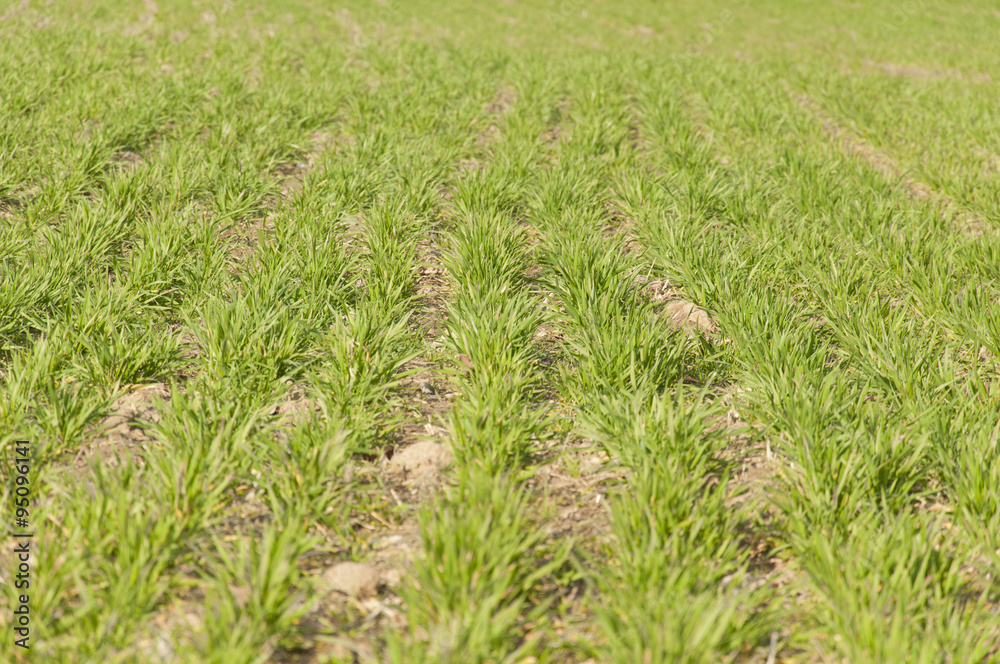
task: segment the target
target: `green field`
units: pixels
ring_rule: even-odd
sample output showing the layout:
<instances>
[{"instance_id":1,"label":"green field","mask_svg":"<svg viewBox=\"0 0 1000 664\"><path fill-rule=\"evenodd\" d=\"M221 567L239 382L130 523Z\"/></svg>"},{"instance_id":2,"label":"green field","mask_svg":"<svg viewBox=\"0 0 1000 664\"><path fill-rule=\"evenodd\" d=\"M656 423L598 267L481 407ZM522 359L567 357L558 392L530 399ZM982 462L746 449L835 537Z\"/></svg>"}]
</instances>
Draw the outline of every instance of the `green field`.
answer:
<instances>
[{"instance_id":1,"label":"green field","mask_svg":"<svg viewBox=\"0 0 1000 664\"><path fill-rule=\"evenodd\" d=\"M995 1L611 0L161 2L0 0L0 451L3 548L0 554L0 662L632 664L693 663L1000 663L1000 8ZM30 441L30 651L15 645L15 512L18 439Z\"/></svg>"}]
</instances>

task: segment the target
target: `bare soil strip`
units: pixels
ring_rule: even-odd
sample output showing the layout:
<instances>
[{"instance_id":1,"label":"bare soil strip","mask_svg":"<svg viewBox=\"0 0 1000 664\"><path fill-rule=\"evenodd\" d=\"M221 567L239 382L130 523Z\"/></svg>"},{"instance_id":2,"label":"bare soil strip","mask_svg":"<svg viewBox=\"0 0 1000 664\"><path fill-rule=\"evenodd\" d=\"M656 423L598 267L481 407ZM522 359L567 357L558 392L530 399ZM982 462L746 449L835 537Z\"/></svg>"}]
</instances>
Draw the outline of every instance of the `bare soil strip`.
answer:
<instances>
[{"instance_id":1,"label":"bare soil strip","mask_svg":"<svg viewBox=\"0 0 1000 664\"><path fill-rule=\"evenodd\" d=\"M441 417L450 409L450 402L454 395L440 378L434 363L428 358L440 344L442 323L449 286L445 277L446 271L440 260L441 250L436 241L436 232L416 243L420 264L417 277L416 294L421 303L411 324L413 331L424 335L425 348L424 353L403 366L403 371L419 371L402 381L401 395L404 401L404 422L395 433L395 443L382 462L381 475L392 500L398 505L420 498L422 489L433 489L439 471L450 462L444 442L445 429L440 426Z\"/></svg>"},{"instance_id":2,"label":"bare soil strip","mask_svg":"<svg viewBox=\"0 0 1000 664\"><path fill-rule=\"evenodd\" d=\"M823 131L837 142L847 153L856 155L887 179L899 183L907 194L914 200L932 204L946 214L953 214L955 221L955 230L971 237L979 237L988 230L989 225L983 218L963 208L949 196L910 176L896 161L891 154L872 145L840 123L817 103L803 94L792 93L797 102L821 123Z\"/></svg>"},{"instance_id":3,"label":"bare soil strip","mask_svg":"<svg viewBox=\"0 0 1000 664\"><path fill-rule=\"evenodd\" d=\"M807 616L808 605L813 599L807 587L805 576L795 563L775 552L780 538L780 512L771 503L771 495L783 470L784 461L772 450L772 440L763 434L764 424L747 422L742 415L744 388L737 384L719 384L713 388L714 397L728 410L711 428L724 431L728 442L721 454L729 462L732 474L729 480L729 507L743 514L738 532L742 549L748 556L748 576L744 583L751 589L771 587L780 601L780 610L786 618L779 632L772 636L786 645ZM724 345L732 343L708 313L667 279L653 278L640 273L636 278L636 286L645 298L656 304L659 315L669 318L674 329L680 330L689 338L704 336ZM704 118L695 99L686 97L681 104L697 137L712 149L717 163L724 166L731 162L715 145L715 130ZM642 242L634 233L635 221L616 205L613 216L619 221L616 232L623 234L633 251L642 251ZM637 167L655 172L658 166L651 158L645 141L640 133L633 144L639 155ZM755 657L751 661L764 661Z\"/></svg>"},{"instance_id":4,"label":"bare soil strip","mask_svg":"<svg viewBox=\"0 0 1000 664\"><path fill-rule=\"evenodd\" d=\"M965 72L955 69L944 69L932 70L916 65L907 64L903 65L885 62L875 62L868 60L864 64L870 70L879 71L892 76L904 78L939 80L970 80L977 83L988 83L992 80L989 74L982 72Z\"/></svg>"},{"instance_id":5,"label":"bare soil strip","mask_svg":"<svg viewBox=\"0 0 1000 664\"><path fill-rule=\"evenodd\" d=\"M499 139L502 132L503 117L513 106L517 99L517 92L512 88L505 85L499 88L492 101L486 105L485 114L494 120L475 139L475 145L480 148L485 148Z\"/></svg>"},{"instance_id":6,"label":"bare soil strip","mask_svg":"<svg viewBox=\"0 0 1000 664\"><path fill-rule=\"evenodd\" d=\"M296 661L313 663L331 656L351 661L374 661L379 631L386 629L403 630L406 625L405 606L395 591L422 549L419 530L414 518L416 506L442 488L442 473L453 461L443 421L457 395L448 381L442 380L436 356L441 353L445 311L450 289L446 270L441 261L442 249L438 242L438 225L433 223L427 234L417 242L418 266L415 294L419 301L410 324L412 333L423 336L423 353L403 366L401 372L417 372L402 380L400 394L403 404L398 413L402 421L392 435L391 445L378 463L377 471L384 493L384 502L397 512L399 520L369 535L370 553L365 564L343 563L327 568L322 577L335 589L322 608L324 615L345 615L361 613L361 618L350 625L340 625L336 638L324 638L315 643L310 653ZM485 109L485 115L494 119L475 141L476 148L485 149L500 136L501 117L512 105L515 92L503 86ZM478 159L462 159L456 166L461 173L480 169ZM443 187L440 193L443 207L451 198L451 187Z\"/></svg>"}]
</instances>

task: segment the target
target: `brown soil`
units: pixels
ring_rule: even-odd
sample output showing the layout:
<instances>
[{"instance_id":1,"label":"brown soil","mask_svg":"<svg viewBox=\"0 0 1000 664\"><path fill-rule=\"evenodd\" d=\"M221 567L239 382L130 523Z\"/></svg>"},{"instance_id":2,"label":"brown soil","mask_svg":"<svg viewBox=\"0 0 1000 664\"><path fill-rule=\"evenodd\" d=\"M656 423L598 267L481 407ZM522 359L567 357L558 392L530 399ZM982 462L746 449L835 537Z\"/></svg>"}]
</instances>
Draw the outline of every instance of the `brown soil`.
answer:
<instances>
[{"instance_id":1,"label":"brown soil","mask_svg":"<svg viewBox=\"0 0 1000 664\"><path fill-rule=\"evenodd\" d=\"M112 160L112 164L120 170L129 170L137 167L145 163L144 157L140 154L133 151L126 150L116 153Z\"/></svg>"},{"instance_id":2,"label":"brown soil","mask_svg":"<svg viewBox=\"0 0 1000 664\"><path fill-rule=\"evenodd\" d=\"M170 400L170 390L166 384L159 383L141 387L118 398L112 406L111 413L100 422L97 429L105 432L89 444L82 447L75 460L75 468L80 469L86 468L95 457L105 465L113 467L118 465L119 460L131 456L138 457L141 451L142 445L150 439L146 429L142 426L160 422L162 417L154 404L155 399Z\"/></svg>"},{"instance_id":3,"label":"brown soil","mask_svg":"<svg viewBox=\"0 0 1000 664\"><path fill-rule=\"evenodd\" d=\"M420 502L440 489L443 472L452 460L446 431L440 424L454 395L425 353L406 364L401 371L419 370L416 374L403 379L398 394L402 403L398 413L402 422L392 435L384 456L362 469L377 477L383 502L396 515L387 519L375 513L357 514L366 541L365 562L328 560L314 571L320 587L330 588L317 608L303 621L302 630L309 642L295 653L279 651L271 658L272 662L315 663L332 656L348 661L366 662L375 661L374 642L380 630L405 628L402 601L395 591L409 574L414 559L422 547L414 512ZM448 285L435 236L431 234L417 243L420 264L417 275L416 294L420 298L417 313L411 320L412 331L423 336L430 355L439 347Z\"/></svg>"},{"instance_id":4,"label":"brown soil","mask_svg":"<svg viewBox=\"0 0 1000 664\"><path fill-rule=\"evenodd\" d=\"M485 147L498 140L502 132L503 118L516 102L517 96L513 88L503 85L498 90L492 101L485 106L484 113L491 121L487 128L480 133L475 140L475 145L480 148Z\"/></svg>"}]
</instances>

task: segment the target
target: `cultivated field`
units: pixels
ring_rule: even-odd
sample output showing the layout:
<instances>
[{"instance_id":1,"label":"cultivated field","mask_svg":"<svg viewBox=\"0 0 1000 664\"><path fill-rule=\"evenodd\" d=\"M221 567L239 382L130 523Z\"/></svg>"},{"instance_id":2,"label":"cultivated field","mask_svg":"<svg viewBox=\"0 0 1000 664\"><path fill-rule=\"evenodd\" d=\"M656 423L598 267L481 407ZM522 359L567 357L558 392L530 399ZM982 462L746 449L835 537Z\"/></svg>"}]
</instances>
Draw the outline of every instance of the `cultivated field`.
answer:
<instances>
[{"instance_id":1,"label":"cultivated field","mask_svg":"<svg viewBox=\"0 0 1000 664\"><path fill-rule=\"evenodd\" d=\"M996 0L616 2L612 0L244 1L0 0L0 447L3 547L0 557L0 661L256 663L975 663L1000 661L1000 13ZM15 641L15 441L31 442L30 651Z\"/></svg>"}]
</instances>

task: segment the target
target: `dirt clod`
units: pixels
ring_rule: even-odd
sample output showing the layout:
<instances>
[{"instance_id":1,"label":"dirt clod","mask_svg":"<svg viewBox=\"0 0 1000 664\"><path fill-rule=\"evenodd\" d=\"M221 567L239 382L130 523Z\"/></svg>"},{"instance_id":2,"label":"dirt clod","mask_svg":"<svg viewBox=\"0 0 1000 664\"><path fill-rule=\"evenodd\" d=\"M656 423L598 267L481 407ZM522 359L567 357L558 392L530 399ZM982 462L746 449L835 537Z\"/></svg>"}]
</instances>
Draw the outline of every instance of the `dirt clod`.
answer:
<instances>
[{"instance_id":1,"label":"dirt clod","mask_svg":"<svg viewBox=\"0 0 1000 664\"><path fill-rule=\"evenodd\" d=\"M376 597L379 583L379 574L372 568L363 564L351 562L342 562L328 569L322 576L323 581L333 590L360 600Z\"/></svg>"},{"instance_id":2,"label":"dirt clod","mask_svg":"<svg viewBox=\"0 0 1000 664\"><path fill-rule=\"evenodd\" d=\"M690 337L697 333L701 333L710 335L718 332L718 328L705 310L686 300L675 300L665 304L665 312L669 317L675 329L683 329Z\"/></svg>"},{"instance_id":3,"label":"dirt clod","mask_svg":"<svg viewBox=\"0 0 1000 664\"><path fill-rule=\"evenodd\" d=\"M405 447L394 455L389 464L392 471L412 476L417 476L438 471L451 463L452 457L450 450L443 444L433 441L421 441Z\"/></svg>"}]
</instances>

